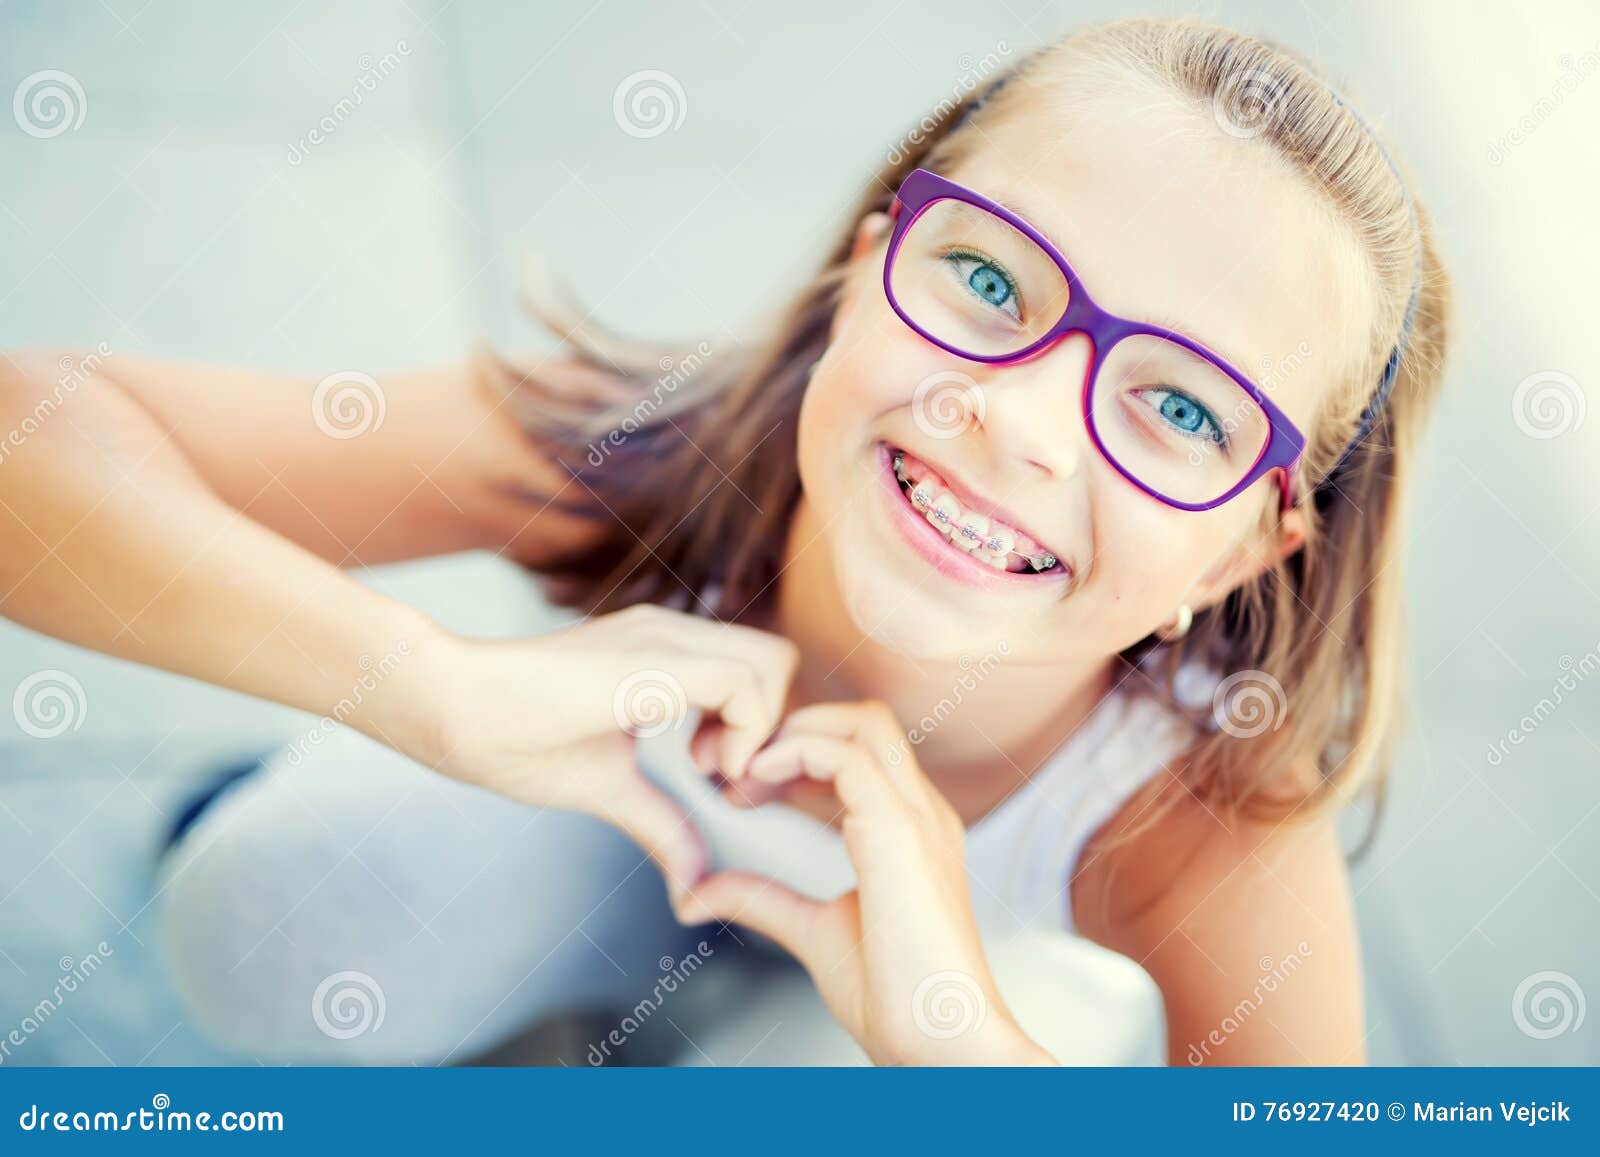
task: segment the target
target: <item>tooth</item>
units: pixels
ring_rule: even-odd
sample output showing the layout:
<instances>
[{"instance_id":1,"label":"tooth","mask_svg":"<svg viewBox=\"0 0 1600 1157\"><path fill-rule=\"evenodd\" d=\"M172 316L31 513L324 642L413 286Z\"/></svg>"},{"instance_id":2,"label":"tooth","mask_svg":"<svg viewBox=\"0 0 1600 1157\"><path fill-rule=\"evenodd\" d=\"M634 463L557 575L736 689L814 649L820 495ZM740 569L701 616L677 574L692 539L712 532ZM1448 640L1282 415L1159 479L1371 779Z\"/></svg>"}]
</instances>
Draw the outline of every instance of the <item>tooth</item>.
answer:
<instances>
[{"instance_id":1,"label":"tooth","mask_svg":"<svg viewBox=\"0 0 1600 1157\"><path fill-rule=\"evenodd\" d=\"M989 522L987 518L973 513L967 513L960 516L957 527L951 536L952 544L963 550L975 550L989 532Z\"/></svg>"},{"instance_id":2,"label":"tooth","mask_svg":"<svg viewBox=\"0 0 1600 1157\"><path fill-rule=\"evenodd\" d=\"M934 525L949 535L956 520L961 514L961 507L954 497L948 493L940 493L924 516Z\"/></svg>"},{"instance_id":3,"label":"tooth","mask_svg":"<svg viewBox=\"0 0 1600 1157\"><path fill-rule=\"evenodd\" d=\"M985 545L988 551L992 554L1002 558L1015 548L1015 538L1013 534L1002 526L992 526L989 532L989 537Z\"/></svg>"},{"instance_id":4,"label":"tooth","mask_svg":"<svg viewBox=\"0 0 1600 1157\"><path fill-rule=\"evenodd\" d=\"M926 509L933 502L933 493L930 487L923 483L918 483L913 486L911 494L912 504L919 509Z\"/></svg>"}]
</instances>

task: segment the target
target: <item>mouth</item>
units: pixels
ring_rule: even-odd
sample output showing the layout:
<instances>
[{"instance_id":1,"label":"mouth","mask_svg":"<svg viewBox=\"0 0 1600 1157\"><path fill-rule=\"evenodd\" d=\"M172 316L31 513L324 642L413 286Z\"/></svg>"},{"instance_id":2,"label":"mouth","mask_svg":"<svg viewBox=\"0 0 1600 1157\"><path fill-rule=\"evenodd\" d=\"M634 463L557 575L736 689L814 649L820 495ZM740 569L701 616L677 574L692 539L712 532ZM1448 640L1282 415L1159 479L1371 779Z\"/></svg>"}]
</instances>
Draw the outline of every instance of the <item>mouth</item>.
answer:
<instances>
[{"instance_id":1,"label":"mouth","mask_svg":"<svg viewBox=\"0 0 1600 1157\"><path fill-rule=\"evenodd\" d=\"M902 448L882 444L881 449L889 474L898 491L903 514L909 514L916 520L907 532L923 531L914 535L914 545L925 554L935 552L935 564L946 573L970 579L1057 580L1073 578L1073 568L1054 551L1007 518L1006 514Z\"/></svg>"}]
</instances>

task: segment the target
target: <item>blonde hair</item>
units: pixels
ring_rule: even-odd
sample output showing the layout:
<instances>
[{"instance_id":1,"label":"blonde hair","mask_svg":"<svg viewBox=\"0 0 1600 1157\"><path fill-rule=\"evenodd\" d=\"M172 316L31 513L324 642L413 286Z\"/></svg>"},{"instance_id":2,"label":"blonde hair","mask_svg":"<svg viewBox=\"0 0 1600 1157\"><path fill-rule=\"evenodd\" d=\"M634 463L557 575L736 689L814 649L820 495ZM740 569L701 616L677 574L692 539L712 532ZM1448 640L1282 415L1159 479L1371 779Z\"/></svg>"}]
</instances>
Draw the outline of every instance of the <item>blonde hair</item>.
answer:
<instances>
[{"instance_id":1,"label":"blonde hair","mask_svg":"<svg viewBox=\"0 0 1600 1157\"><path fill-rule=\"evenodd\" d=\"M1185 787L1211 805L1262 818L1311 813L1382 777L1399 723L1402 695L1404 502L1417 440L1441 386L1451 292L1425 211L1410 195L1376 136L1305 63L1285 50L1237 32L1186 20L1140 19L1086 28L1031 53L931 129L924 123L877 173L816 277L800 291L761 344L714 352L692 373L667 382L665 352L618 339L582 322L573 308L538 299L532 308L571 347L576 362L532 370L486 353L483 369L538 444L577 476L560 505L596 517L594 541L543 569L559 602L601 612L641 601L680 603L720 588L719 614L737 618L768 596L777 580L786 531L800 494L794 431L808 368L826 349L841 286L850 270L854 222L885 210L904 176L918 166L946 172L967 153L984 124L1027 114L1057 85L1091 88L1121 79L1158 84L1289 166L1323 202L1359 248L1374 310L1353 365L1310 432L1298 479L1309 532L1303 548L1195 617L1188 635L1171 644L1150 636L1122 654L1133 686L1196 718L1197 737L1176 772ZM1187 703L1176 681L1190 659L1229 677L1229 687L1268 697L1266 726L1215 726L1218 706ZM1328 478L1353 436L1416 297L1399 376L1371 431ZM1285 786L1285 773L1313 766L1317 779Z\"/></svg>"}]
</instances>

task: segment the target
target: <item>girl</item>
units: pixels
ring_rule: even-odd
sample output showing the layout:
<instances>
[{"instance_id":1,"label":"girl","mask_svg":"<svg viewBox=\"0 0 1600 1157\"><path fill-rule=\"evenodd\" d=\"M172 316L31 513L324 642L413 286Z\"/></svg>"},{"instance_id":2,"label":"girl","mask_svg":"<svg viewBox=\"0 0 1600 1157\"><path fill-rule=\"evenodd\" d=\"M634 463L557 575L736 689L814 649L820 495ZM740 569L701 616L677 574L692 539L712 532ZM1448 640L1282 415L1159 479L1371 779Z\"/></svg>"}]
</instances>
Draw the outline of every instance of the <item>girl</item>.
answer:
<instances>
[{"instance_id":1,"label":"girl","mask_svg":"<svg viewBox=\"0 0 1600 1157\"><path fill-rule=\"evenodd\" d=\"M582 935L622 972L665 942L650 890L593 826L539 827L581 811L625 831L660 867L678 921L729 921L763 933L800 960L842 1027L879 1063L1051 1063L1005 1002L979 932L981 907L1078 934L1139 962L1160 987L1174 1063L1360 1063L1363 1020L1351 895L1331 813L1382 769L1398 717L1402 511L1416 442L1440 386L1449 291L1424 212L1369 127L1299 60L1246 36L1185 21L1131 21L1085 30L1030 55L895 156L869 185L842 239L767 338L661 378L657 359L546 308L572 358L529 365L498 359L381 379L386 421L361 438L327 439L306 419L305 384L238 372L111 357L11 454L3 472L7 613L62 638L331 716L449 778L558 813L521 811L474 792L446 792L453 820L409 763L287 758L221 796L184 832L164 877L168 950L201 1022L250 1051L306 1052L280 1026L303 1023L307 993L359 961L389 996L384 1056L440 1059L490 1043L554 1000L576 1005L607 988L593 957L540 972ZM469 548L508 551L587 619L560 634L513 642L466 641L340 575L335 567ZM780 855L731 854L702 798L641 774L635 737L661 731L687 707L701 708L693 761L733 802L838 828L853 879L820 883ZM955 1034L928 1023L928 993L953 976L981 1014ZM33 414L55 355L34 356L5 382L12 415ZM1260 1016L1239 1014L1268 968L1283 981ZM393 900L356 901L358 864Z\"/></svg>"}]
</instances>

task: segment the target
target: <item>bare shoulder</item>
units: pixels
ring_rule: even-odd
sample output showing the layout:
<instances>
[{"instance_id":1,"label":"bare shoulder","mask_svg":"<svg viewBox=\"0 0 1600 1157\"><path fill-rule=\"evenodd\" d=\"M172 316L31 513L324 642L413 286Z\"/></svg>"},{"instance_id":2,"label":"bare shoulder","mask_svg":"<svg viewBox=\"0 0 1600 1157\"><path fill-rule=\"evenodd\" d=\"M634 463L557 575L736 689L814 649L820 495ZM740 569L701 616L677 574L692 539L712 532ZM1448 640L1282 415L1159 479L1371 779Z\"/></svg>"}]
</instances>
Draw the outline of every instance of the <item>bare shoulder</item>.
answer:
<instances>
[{"instance_id":1,"label":"bare shoulder","mask_svg":"<svg viewBox=\"0 0 1600 1157\"><path fill-rule=\"evenodd\" d=\"M1162 989L1168 1022L1169 1060L1175 1064L1348 1064L1364 1062L1364 1024L1359 950L1350 880L1331 814L1269 822L1223 814L1172 780L1130 800L1089 842L1071 888L1075 924L1085 936L1139 962Z\"/></svg>"}]
</instances>

